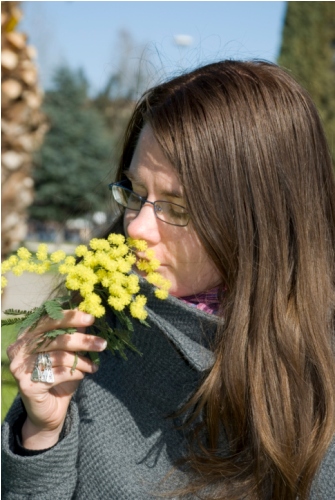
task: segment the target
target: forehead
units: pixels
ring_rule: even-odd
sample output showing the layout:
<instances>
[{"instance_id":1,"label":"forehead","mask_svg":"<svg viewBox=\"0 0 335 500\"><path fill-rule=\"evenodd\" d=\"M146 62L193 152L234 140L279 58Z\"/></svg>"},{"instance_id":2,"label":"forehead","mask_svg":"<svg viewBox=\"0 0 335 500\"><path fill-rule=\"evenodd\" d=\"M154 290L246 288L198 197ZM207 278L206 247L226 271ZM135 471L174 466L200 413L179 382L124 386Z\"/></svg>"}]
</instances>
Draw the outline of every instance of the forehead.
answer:
<instances>
[{"instance_id":1,"label":"forehead","mask_svg":"<svg viewBox=\"0 0 335 500\"><path fill-rule=\"evenodd\" d=\"M155 137L150 125L146 124L142 130L139 137L130 166L126 173L131 180L142 183L152 179L169 189L173 187L175 189L181 184L175 168L165 156L158 142Z\"/></svg>"}]
</instances>

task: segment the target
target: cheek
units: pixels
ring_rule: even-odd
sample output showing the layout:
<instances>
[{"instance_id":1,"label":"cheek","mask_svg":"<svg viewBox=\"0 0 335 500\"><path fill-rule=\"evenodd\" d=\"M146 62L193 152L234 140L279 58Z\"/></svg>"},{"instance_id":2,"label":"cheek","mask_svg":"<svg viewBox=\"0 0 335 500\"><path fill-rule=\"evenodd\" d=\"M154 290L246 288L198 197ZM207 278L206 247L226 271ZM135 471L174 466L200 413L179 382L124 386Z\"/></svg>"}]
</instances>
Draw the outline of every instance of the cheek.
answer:
<instances>
[{"instance_id":1,"label":"cheek","mask_svg":"<svg viewBox=\"0 0 335 500\"><path fill-rule=\"evenodd\" d=\"M195 273L197 276L209 273L207 272L212 268L212 264L203 247L195 234L186 234L183 239L180 235L170 242L169 249L172 257L176 265L176 270L183 278L188 274L188 280L191 280Z\"/></svg>"},{"instance_id":2,"label":"cheek","mask_svg":"<svg viewBox=\"0 0 335 500\"><path fill-rule=\"evenodd\" d=\"M201 284L207 287L216 286L220 281L220 274L216 267L208 255L200 241L195 234L189 234L189 238L181 239L179 240L178 245L179 251L176 251L180 258L177 258L178 266L177 266L181 276L187 276L187 281L188 283L192 282L198 285Z\"/></svg>"}]
</instances>

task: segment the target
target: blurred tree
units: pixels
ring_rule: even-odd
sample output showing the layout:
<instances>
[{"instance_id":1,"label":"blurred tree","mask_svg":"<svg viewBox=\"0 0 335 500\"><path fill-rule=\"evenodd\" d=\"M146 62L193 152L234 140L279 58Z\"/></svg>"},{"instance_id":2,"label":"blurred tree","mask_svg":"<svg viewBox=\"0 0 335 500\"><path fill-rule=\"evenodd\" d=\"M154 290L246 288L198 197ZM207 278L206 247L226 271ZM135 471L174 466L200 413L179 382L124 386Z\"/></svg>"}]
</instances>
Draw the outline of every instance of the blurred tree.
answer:
<instances>
[{"instance_id":1,"label":"blurred tree","mask_svg":"<svg viewBox=\"0 0 335 500\"><path fill-rule=\"evenodd\" d=\"M36 193L34 202L30 209L30 214L33 219L43 221L54 221L62 225L70 218L86 215L104 209L104 201L108 197L108 193L105 183L99 184L106 179L110 168L110 157L112 148L111 139L108 133L103 119L97 110L93 108L88 99L88 85L82 71L74 71L66 67L60 67L55 73L52 90L46 92L44 105L43 109L48 118L50 127L43 144L35 159L34 177Z\"/></svg>"},{"instance_id":2,"label":"blurred tree","mask_svg":"<svg viewBox=\"0 0 335 500\"><path fill-rule=\"evenodd\" d=\"M121 30L118 35L118 41L117 46L113 52L113 68L108 77L105 85L102 89L95 97L92 102L97 109L104 117L107 126L114 141L113 160L116 164L118 160L118 146L123 137L124 132L127 125L136 102L140 96L149 86L149 80L150 78L148 68L150 64L149 56L145 47L135 42L131 34L125 30Z\"/></svg>"},{"instance_id":3,"label":"blurred tree","mask_svg":"<svg viewBox=\"0 0 335 500\"><path fill-rule=\"evenodd\" d=\"M313 2L305 1L295 2L287 2L287 8L283 31L282 43L278 63L291 71L293 75L309 92L317 106L324 124L335 166L335 2L325 1L319 1Z\"/></svg>"}]
</instances>

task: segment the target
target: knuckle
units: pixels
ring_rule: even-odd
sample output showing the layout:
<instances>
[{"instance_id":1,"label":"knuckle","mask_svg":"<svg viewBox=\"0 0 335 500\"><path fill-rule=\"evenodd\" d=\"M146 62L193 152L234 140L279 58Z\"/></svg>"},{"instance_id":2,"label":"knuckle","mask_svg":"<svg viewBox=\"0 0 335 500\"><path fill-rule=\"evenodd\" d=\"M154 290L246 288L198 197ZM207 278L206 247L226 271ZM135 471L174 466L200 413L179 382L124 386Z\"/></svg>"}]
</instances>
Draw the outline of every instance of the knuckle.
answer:
<instances>
[{"instance_id":1,"label":"knuckle","mask_svg":"<svg viewBox=\"0 0 335 500\"><path fill-rule=\"evenodd\" d=\"M85 377L85 373L77 369L72 373L72 377L76 378L74 379L80 381Z\"/></svg>"},{"instance_id":2,"label":"knuckle","mask_svg":"<svg viewBox=\"0 0 335 500\"><path fill-rule=\"evenodd\" d=\"M15 377L17 366L17 362L16 364L13 360L9 365L9 370L11 374Z\"/></svg>"},{"instance_id":3,"label":"knuckle","mask_svg":"<svg viewBox=\"0 0 335 500\"><path fill-rule=\"evenodd\" d=\"M64 323L70 324L72 325L76 324L80 324L80 313L78 310L74 309L75 310L64 310L63 313L64 315L61 321Z\"/></svg>"},{"instance_id":4,"label":"knuckle","mask_svg":"<svg viewBox=\"0 0 335 500\"><path fill-rule=\"evenodd\" d=\"M53 341L56 347L67 347L73 340L75 334L70 334L66 333L56 337L54 341Z\"/></svg>"},{"instance_id":5,"label":"knuckle","mask_svg":"<svg viewBox=\"0 0 335 500\"><path fill-rule=\"evenodd\" d=\"M10 364L9 367L9 369L11 373L16 380L18 380L22 374L27 373L27 368L25 364L22 360L22 358L19 362L16 357Z\"/></svg>"},{"instance_id":6,"label":"knuckle","mask_svg":"<svg viewBox=\"0 0 335 500\"><path fill-rule=\"evenodd\" d=\"M97 338L96 336L84 334L80 334L82 335L81 339L83 344L87 346L87 345L91 345L95 343Z\"/></svg>"},{"instance_id":7,"label":"knuckle","mask_svg":"<svg viewBox=\"0 0 335 500\"><path fill-rule=\"evenodd\" d=\"M18 344L18 342L15 342L7 347L6 352L8 357L11 362L17 354L20 349L20 347Z\"/></svg>"}]
</instances>

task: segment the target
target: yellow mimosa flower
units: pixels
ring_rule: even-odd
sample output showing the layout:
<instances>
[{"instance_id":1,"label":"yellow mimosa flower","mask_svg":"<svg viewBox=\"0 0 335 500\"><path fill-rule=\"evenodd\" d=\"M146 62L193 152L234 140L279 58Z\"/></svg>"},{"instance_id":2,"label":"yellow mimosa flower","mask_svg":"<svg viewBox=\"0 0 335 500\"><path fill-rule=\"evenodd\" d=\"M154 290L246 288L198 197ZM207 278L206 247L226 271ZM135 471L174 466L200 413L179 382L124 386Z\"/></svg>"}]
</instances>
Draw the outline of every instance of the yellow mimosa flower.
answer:
<instances>
[{"instance_id":1,"label":"yellow mimosa flower","mask_svg":"<svg viewBox=\"0 0 335 500\"><path fill-rule=\"evenodd\" d=\"M43 274L49 271L51 266L50 262L48 261L46 261L40 264L36 264L35 272L38 274Z\"/></svg>"},{"instance_id":2,"label":"yellow mimosa flower","mask_svg":"<svg viewBox=\"0 0 335 500\"><path fill-rule=\"evenodd\" d=\"M111 233L108 237L107 239L110 244L117 245L117 246L122 244L125 242L125 238L123 235L119 234Z\"/></svg>"},{"instance_id":3,"label":"yellow mimosa flower","mask_svg":"<svg viewBox=\"0 0 335 500\"><path fill-rule=\"evenodd\" d=\"M83 285L82 283L79 289L80 290L80 294L84 297L88 296L89 295L93 292L94 288L94 285L89 283L84 283Z\"/></svg>"},{"instance_id":4,"label":"yellow mimosa flower","mask_svg":"<svg viewBox=\"0 0 335 500\"><path fill-rule=\"evenodd\" d=\"M64 262L66 258L66 254L63 250L59 250L54 252L50 255L50 260L54 263L58 263L64 260ZM73 260L75 260L74 257Z\"/></svg>"},{"instance_id":5,"label":"yellow mimosa flower","mask_svg":"<svg viewBox=\"0 0 335 500\"><path fill-rule=\"evenodd\" d=\"M38 247L36 254L37 259L41 261L43 261L47 260L48 256L48 249L46 244L40 244Z\"/></svg>"},{"instance_id":6,"label":"yellow mimosa flower","mask_svg":"<svg viewBox=\"0 0 335 500\"><path fill-rule=\"evenodd\" d=\"M1 276L1 289L5 288L7 286L8 282L8 280L3 276Z\"/></svg>"},{"instance_id":7,"label":"yellow mimosa flower","mask_svg":"<svg viewBox=\"0 0 335 500\"><path fill-rule=\"evenodd\" d=\"M75 265L76 261L75 257L73 256L67 256L65 259L64 263L67 265Z\"/></svg>"},{"instance_id":8,"label":"yellow mimosa flower","mask_svg":"<svg viewBox=\"0 0 335 500\"><path fill-rule=\"evenodd\" d=\"M128 276L126 285L127 289L130 294L134 295L139 292L140 288L139 285L139 281L138 276L137 276L133 274L129 276Z\"/></svg>"},{"instance_id":9,"label":"yellow mimosa flower","mask_svg":"<svg viewBox=\"0 0 335 500\"><path fill-rule=\"evenodd\" d=\"M79 245L75 250L75 255L78 257L82 257L87 254L88 250L86 246L84 245Z\"/></svg>"},{"instance_id":10,"label":"yellow mimosa flower","mask_svg":"<svg viewBox=\"0 0 335 500\"><path fill-rule=\"evenodd\" d=\"M131 247L133 247L140 251L145 251L147 248L147 242L143 240L138 240L128 237L127 240L127 244Z\"/></svg>"},{"instance_id":11,"label":"yellow mimosa flower","mask_svg":"<svg viewBox=\"0 0 335 500\"><path fill-rule=\"evenodd\" d=\"M2 262L1 267L1 274L5 274L6 272L10 271L12 267L18 263L18 258L15 256L11 256L10 258Z\"/></svg>"},{"instance_id":12,"label":"yellow mimosa flower","mask_svg":"<svg viewBox=\"0 0 335 500\"><path fill-rule=\"evenodd\" d=\"M26 248L25 247L21 247L17 250L17 254L20 259L24 260L28 260L30 259L32 255L30 251Z\"/></svg>"},{"instance_id":13,"label":"yellow mimosa flower","mask_svg":"<svg viewBox=\"0 0 335 500\"><path fill-rule=\"evenodd\" d=\"M76 278L69 276L68 276L66 280L66 288L72 290L77 290L79 289L81 285L81 281L77 278Z\"/></svg>"},{"instance_id":14,"label":"yellow mimosa flower","mask_svg":"<svg viewBox=\"0 0 335 500\"><path fill-rule=\"evenodd\" d=\"M156 297L162 300L166 299L168 296L168 291L166 290L160 289L156 289L154 293Z\"/></svg>"},{"instance_id":15,"label":"yellow mimosa flower","mask_svg":"<svg viewBox=\"0 0 335 500\"><path fill-rule=\"evenodd\" d=\"M124 311L122 310L126 307L125 306L122 301L119 297L109 296L108 299L108 303L111 307L117 311Z\"/></svg>"},{"instance_id":16,"label":"yellow mimosa flower","mask_svg":"<svg viewBox=\"0 0 335 500\"><path fill-rule=\"evenodd\" d=\"M134 301L132 302L131 303L129 307L131 315L135 318L141 320L145 320L147 316L147 311L145 311L144 307L146 303L147 300L145 296L141 295L137 295Z\"/></svg>"},{"instance_id":17,"label":"yellow mimosa flower","mask_svg":"<svg viewBox=\"0 0 335 500\"><path fill-rule=\"evenodd\" d=\"M99 250L108 251L110 248L110 246L107 240L103 239L94 238L90 240L89 245L92 250Z\"/></svg>"},{"instance_id":18,"label":"yellow mimosa flower","mask_svg":"<svg viewBox=\"0 0 335 500\"><path fill-rule=\"evenodd\" d=\"M2 274L11 270L15 275L19 276L25 271L37 274L42 274L48 271L53 263L57 266L58 273L64 276L65 286L70 293L68 297L62 298L64 307L77 306L80 310L101 319L107 313L101 298L116 312L123 328L132 332L126 319L127 314L141 321L145 320L148 314L145 308L147 300L144 295L138 295L140 291L139 275L130 272L135 263L138 268L146 273L148 282L158 287L154 293L158 299L165 299L168 295L169 282L156 271L160 265L159 261L155 258L153 249L147 249L147 244L144 240L127 239L122 235L112 234L106 239L92 238L88 247L80 244L75 250L75 256L67 256L63 250L57 250L48 257L47 245L43 244L39 245L36 253L37 261L33 260L31 252L24 247L19 248L16 255L12 256L2 264ZM79 304L71 304L72 291L79 291L72 297L81 297ZM106 332L103 319L97 323L97 329ZM42 314L52 314L52 309L48 308L42 304ZM144 258L137 260L134 250L143 251ZM8 284L6 278L2 277L2 288ZM130 338L124 341L124 347L131 345ZM113 336L108 340L113 351ZM120 350L120 338L117 342L117 349Z\"/></svg>"},{"instance_id":19,"label":"yellow mimosa flower","mask_svg":"<svg viewBox=\"0 0 335 500\"><path fill-rule=\"evenodd\" d=\"M118 262L118 268L117 268L120 272L125 274L129 273L132 267L131 263L130 263L123 259L119 259Z\"/></svg>"}]
</instances>

